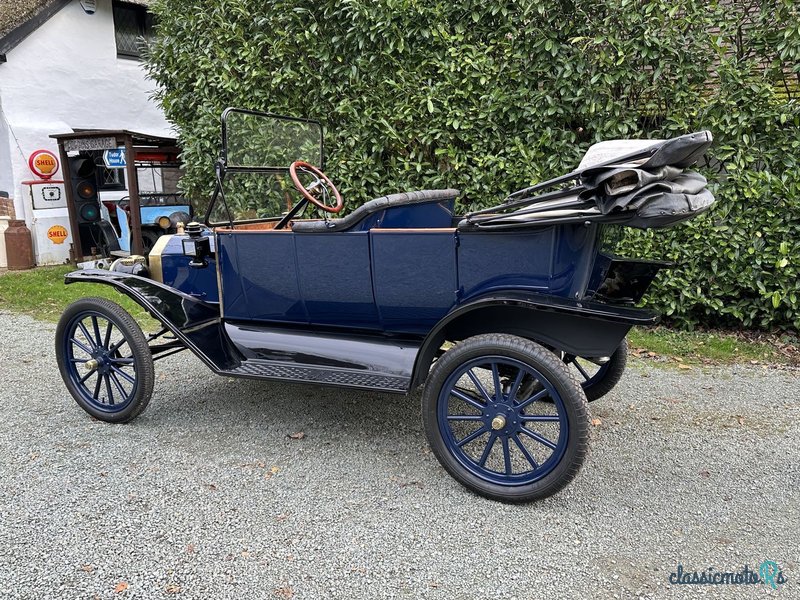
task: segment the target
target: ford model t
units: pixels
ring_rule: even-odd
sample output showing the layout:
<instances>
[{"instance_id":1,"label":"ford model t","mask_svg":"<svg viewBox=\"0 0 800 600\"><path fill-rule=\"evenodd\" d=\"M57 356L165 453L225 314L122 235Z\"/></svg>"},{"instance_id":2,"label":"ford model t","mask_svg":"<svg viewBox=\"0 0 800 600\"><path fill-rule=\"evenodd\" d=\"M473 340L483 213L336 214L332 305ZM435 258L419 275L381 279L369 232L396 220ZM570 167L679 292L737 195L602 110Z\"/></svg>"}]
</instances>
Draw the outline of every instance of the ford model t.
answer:
<instances>
[{"instance_id":1,"label":"ford model t","mask_svg":"<svg viewBox=\"0 0 800 600\"><path fill-rule=\"evenodd\" d=\"M463 485L489 498L524 502L553 494L573 479L585 458L589 434L587 402L606 394L620 378L625 365L625 337L631 326L655 324L658 315L635 307L663 263L619 258L601 251L602 231L611 225L664 228L705 210L714 201L701 176L688 170L711 144L711 134L702 132L664 141L605 142L592 147L577 171L511 194L501 205L464 215L456 214L457 189L410 191L382 196L341 214L345 201L322 169L323 153L321 127L315 122L228 108L222 118L222 154L216 166L217 187L203 223L188 223L184 233L161 237L147 258L126 260L111 271L75 271L65 281L109 284L141 305L163 328L147 337L128 313L107 299L83 298L66 309L57 328L56 350L61 374L72 397L92 417L111 422L129 422L144 410L154 389L154 361L188 348L216 374L409 394L422 385L422 418L427 439L442 466Z\"/></svg>"}]
</instances>

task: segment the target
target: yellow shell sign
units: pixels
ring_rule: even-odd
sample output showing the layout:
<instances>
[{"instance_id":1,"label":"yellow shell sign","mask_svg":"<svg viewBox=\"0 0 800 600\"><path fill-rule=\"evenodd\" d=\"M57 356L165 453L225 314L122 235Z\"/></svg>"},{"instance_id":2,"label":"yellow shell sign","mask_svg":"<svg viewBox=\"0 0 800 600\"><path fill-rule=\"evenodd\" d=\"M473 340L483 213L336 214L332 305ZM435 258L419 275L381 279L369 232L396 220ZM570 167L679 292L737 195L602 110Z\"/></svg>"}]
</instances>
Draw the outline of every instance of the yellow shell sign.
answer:
<instances>
[{"instance_id":1,"label":"yellow shell sign","mask_svg":"<svg viewBox=\"0 0 800 600\"><path fill-rule=\"evenodd\" d=\"M45 180L50 179L58 169L59 165L57 157L51 152L47 150L37 150L29 156L29 166L32 172L39 177Z\"/></svg>"},{"instance_id":2,"label":"yellow shell sign","mask_svg":"<svg viewBox=\"0 0 800 600\"><path fill-rule=\"evenodd\" d=\"M47 236L49 240L55 244L62 244L66 240L68 236L68 232L66 228L60 225L56 225L49 228L47 232Z\"/></svg>"}]
</instances>

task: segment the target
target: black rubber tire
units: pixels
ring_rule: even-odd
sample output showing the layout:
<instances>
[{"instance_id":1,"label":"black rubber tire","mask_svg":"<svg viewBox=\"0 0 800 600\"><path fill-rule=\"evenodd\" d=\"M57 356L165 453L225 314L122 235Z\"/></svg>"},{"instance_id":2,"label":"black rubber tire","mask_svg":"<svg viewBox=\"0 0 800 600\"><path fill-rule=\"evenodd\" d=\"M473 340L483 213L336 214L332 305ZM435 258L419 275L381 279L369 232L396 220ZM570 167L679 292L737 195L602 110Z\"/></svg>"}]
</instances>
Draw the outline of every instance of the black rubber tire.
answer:
<instances>
[{"instance_id":1,"label":"black rubber tire","mask_svg":"<svg viewBox=\"0 0 800 600\"><path fill-rule=\"evenodd\" d=\"M146 339L141 329L131 315L117 304L104 298L88 297L76 301L67 307L61 317L57 326L55 340L56 356L62 378L68 390L80 407L96 419L113 423L128 423L144 411L150 401L155 380L153 359ZM91 313L98 314L109 321L120 331L125 338L135 364L137 385L133 398L124 409L114 413L110 413L99 410L90 404L81 396L75 383L69 376L65 354L64 337L68 334L66 330L72 320L82 313Z\"/></svg>"},{"instance_id":2,"label":"black rubber tire","mask_svg":"<svg viewBox=\"0 0 800 600\"><path fill-rule=\"evenodd\" d=\"M558 492L574 479L581 467L588 452L589 426L588 408L586 398L577 380L558 356L540 345L524 338L506 334L485 334L475 336L458 343L435 362L427 379L422 396L422 416L424 429L432 451L446 471L460 483L477 494L495 500L514 503L534 501L548 497ZM464 363L483 356L503 356L516 359L533 367L553 385L563 400L569 426L569 433L565 453L555 468L541 479L528 484L511 486L488 482L471 473L459 463L449 450L441 435L438 425L437 407L440 391L450 375Z\"/></svg>"},{"instance_id":3,"label":"black rubber tire","mask_svg":"<svg viewBox=\"0 0 800 600\"><path fill-rule=\"evenodd\" d=\"M608 394L620 381L626 368L627 363L628 347L627 340L625 338L611 356L608 363L606 364L607 368L602 377L596 381L590 382L582 386L587 398L587 401L592 402Z\"/></svg>"},{"instance_id":4,"label":"black rubber tire","mask_svg":"<svg viewBox=\"0 0 800 600\"><path fill-rule=\"evenodd\" d=\"M143 253L146 257L154 246L158 240L161 235L157 232L151 229L142 229L142 245Z\"/></svg>"}]
</instances>

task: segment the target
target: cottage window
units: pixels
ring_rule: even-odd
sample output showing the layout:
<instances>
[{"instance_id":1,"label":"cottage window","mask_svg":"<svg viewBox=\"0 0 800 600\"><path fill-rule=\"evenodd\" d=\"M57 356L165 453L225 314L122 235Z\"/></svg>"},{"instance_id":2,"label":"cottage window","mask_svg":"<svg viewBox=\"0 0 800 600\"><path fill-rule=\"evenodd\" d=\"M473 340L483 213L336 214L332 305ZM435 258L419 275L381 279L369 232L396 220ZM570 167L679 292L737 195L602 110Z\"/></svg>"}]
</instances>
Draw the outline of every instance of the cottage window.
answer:
<instances>
[{"instance_id":1,"label":"cottage window","mask_svg":"<svg viewBox=\"0 0 800 600\"><path fill-rule=\"evenodd\" d=\"M140 5L113 1L113 12L117 53L118 56L130 58L140 58L142 54L142 49L147 40L153 37L153 16L147 11L145 7Z\"/></svg>"}]
</instances>

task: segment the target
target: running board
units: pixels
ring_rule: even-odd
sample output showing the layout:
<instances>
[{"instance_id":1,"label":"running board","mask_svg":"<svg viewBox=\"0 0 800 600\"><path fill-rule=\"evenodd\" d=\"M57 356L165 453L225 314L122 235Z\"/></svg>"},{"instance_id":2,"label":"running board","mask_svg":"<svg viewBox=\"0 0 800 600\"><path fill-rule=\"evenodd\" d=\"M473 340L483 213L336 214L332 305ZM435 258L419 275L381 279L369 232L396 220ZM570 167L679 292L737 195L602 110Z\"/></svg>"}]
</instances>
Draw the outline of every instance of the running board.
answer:
<instances>
[{"instance_id":1,"label":"running board","mask_svg":"<svg viewBox=\"0 0 800 600\"><path fill-rule=\"evenodd\" d=\"M329 333L225 322L224 326L226 334L242 357L241 364L222 373L230 376L277 380L404 393L409 390L415 361L421 344L420 340L400 340L376 335Z\"/></svg>"},{"instance_id":2,"label":"running board","mask_svg":"<svg viewBox=\"0 0 800 600\"><path fill-rule=\"evenodd\" d=\"M408 391L410 377L401 376L351 369L335 369L255 359L250 359L242 362L241 367L225 372L225 375L290 381L344 387L357 388L404 393Z\"/></svg>"}]
</instances>

